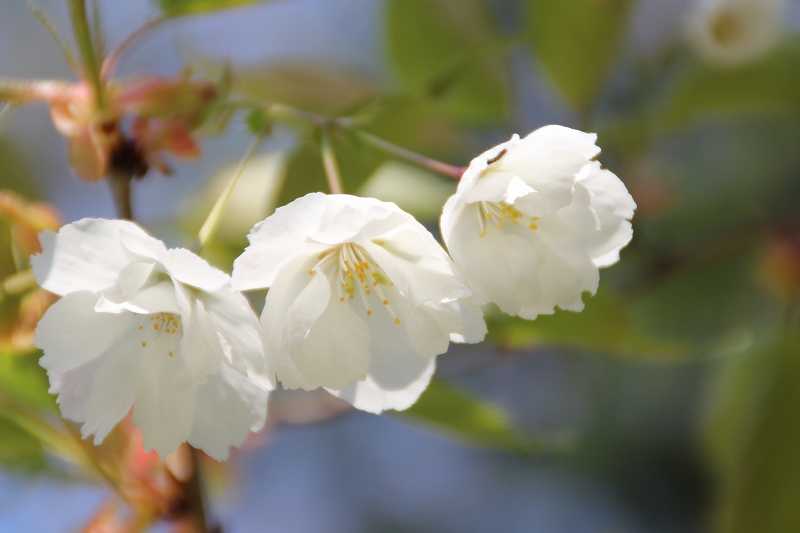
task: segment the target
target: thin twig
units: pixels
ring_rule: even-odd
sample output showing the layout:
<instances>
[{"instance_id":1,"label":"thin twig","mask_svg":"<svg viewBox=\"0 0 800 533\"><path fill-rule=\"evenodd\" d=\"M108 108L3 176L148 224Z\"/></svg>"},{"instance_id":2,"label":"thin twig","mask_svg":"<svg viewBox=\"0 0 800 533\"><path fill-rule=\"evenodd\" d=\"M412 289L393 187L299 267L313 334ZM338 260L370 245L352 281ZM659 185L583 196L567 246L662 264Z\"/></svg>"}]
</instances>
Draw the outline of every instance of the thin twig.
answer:
<instances>
[{"instance_id":1,"label":"thin twig","mask_svg":"<svg viewBox=\"0 0 800 533\"><path fill-rule=\"evenodd\" d=\"M393 155L410 161L444 175L456 179L460 179L466 169L448 164L431 158L393 144L371 134L356 129L357 122L350 117L333 118L298 109L284 104L266 103L245 100L228 102L227 106L235 108L260 109L266 112L274 120L288 121L293 120L305 123L310 123L322 128L335 127L355 131L360 138L369 145Z\"/></svg>"},{"instance_id":2,"label":"thin twig","mask_svg":"<svg viewBox=\"0 0 800 533\"><path fill-rule=\"evenodd\" d=\"M328 128L323 128L322 135L322 156L324 169L329 186L331 194L341 194L344 192L342 180Z\"/></svg>"},{"instance_id":3,"label":"thin twig","mask_svg":"<svg viewBox=\"0 0 800 533\"><path fill-rule=\"evenodd\" d=\"M372 146L388 153L408 160L444 175L456 179L460 179L466 169L461 167L457 167L425 156L393 144L366 132L360 131L356 133L363 141Z\"/></svg>"},{"instance_id":4,"label":"thin twig","mask_svg":"<svg viewBox=\"0 0 800 533\"><path fill-rule=\"evenodd\" d=\"M213 236L219 225L233 191L246 165L254 154L264 138L264 133L261 133L256 136L246 152L243 156L225 188L220 195L198 233L198 235L192 246L192 250L196 253L200 252Z\"/></svg>"},{"instance_id":5,"label":"thin twig","mask_svg":"<svg viewBox=\"0 0 800 533\"><path fill-rule=\"evenodd\" d=\"M164 17L158 17L149 20L131 33L112 50L104 60L100 74L101 79L106 80L112 75L117 67L123 55L127 50L131 46L138 40L165 21Z\"/></svg>"}]
</instances>

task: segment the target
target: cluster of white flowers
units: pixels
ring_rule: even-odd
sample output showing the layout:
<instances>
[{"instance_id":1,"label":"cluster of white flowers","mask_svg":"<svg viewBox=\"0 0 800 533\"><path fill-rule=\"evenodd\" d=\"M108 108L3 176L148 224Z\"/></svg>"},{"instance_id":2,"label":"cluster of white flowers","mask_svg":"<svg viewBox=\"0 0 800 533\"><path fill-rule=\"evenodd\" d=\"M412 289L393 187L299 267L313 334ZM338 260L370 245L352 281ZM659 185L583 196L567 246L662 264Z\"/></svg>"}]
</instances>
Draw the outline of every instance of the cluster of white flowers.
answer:
<instances>
[{"instance_id":1,"label":"cluster of white flowers","mask_svg":"<svg viewBox=\"0 0 800 533\"><path fill-rule=\"evenodd\" d=\"M773 49L780 39L785 25L786 0L697 0L686 19L686 30L689 41L700 57L707 62L723 66L735 66L747 63L761 57Z\"/></svg>"},{"instance_id":2,"label":"cluster of white flowers","mask_svg":"<svg viewBox=\"0 0 800 533\"><path fill-rule=\"evenodd\" d=\"M619 179L592 159L598 154L594 135L551 125L491 149L473 161L441 216L442 233L453 259L421 224L394 204L346 195L310 194L287 205L253 228L248 249L236 261L231 278L186 249L168 249L132 222L86 219L40 235L43 252L31 258L39 285L62 297L39 322L36 340L64 417L83 423L82 433L98 442L133 408L133 422L143 431L145 447L165 456L185 441L220 460L265 423L268 393L279 380L284 388L311 390L320 387L370 413L410 407L427 386L435 369L435 357L446 351L450 342L480 343L487 331L480 305L494 301L505 312L529 318L561 308L580 311L583 291L596 292L599 268L614 263L633 233L629 221L636 205ZM269 287L260 323L240 291Z\"/></svg>"}]
</instances>

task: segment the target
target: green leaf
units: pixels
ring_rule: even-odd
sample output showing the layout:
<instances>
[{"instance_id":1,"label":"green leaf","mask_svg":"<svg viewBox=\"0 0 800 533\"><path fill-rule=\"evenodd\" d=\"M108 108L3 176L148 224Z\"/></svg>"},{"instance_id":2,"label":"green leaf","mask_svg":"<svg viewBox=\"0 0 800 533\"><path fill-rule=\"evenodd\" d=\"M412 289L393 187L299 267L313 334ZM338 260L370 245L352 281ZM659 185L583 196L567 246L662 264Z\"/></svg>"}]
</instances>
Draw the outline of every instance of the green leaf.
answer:
<instances>
[{"instance_id":1,"label":"green leaf","mask_svg":"<svg viewBox=\"0 0 800 533\"><path fill-rule=\"evenodd\" d=\"M728 113L735 111L777 111L789 109L795 110L800 108L800 38L795 37L784 41L783 45L763 59L755 63L736 68L720 68L694 62L686 68L674 83L657 112L656 120L661 127L670 128L682 126L695 117L702 115Z\"/></svg>"},{"instance_id":2,"label":"green leaf","mask_svg":"<svg viewBox=\"0 0 800 533\"><path fill-rule=\"evenodd\" d=\"M542 441L536 442L519 433L513 426L508 417L501 409L478 400L455 387L438 380L434 379L413 406L397 415L408 418L459 439L483 447L499 448L522 453L529 453L562 450L566 447Z\"/></svg>"},{"instance_id":3,"label":"green leaf","mask_svg":"<svg viewBox=\"0 0 800 533\"><path fill-rule=\"evenodd\" d=\"M685 354L685 345L651 338L643 334L636 328L626 304L609 286L601 285L595 297L584 294L585 309L579 313L557 309L552 315L541 315L532 321L499 313L487 316L489 331L487 340L508 348L518 348L544 344L589 349L620 355L643 357L672 357Z\"/></svg>"},{"instance_id":4,"label":"green leaf","mask_svg":"<svg viewBox=\"0 0 800 533\"><path fill-rule=\"evenodd\" d=\"M45 454L40 441L0 415L0 464L9 468L27 471L40 471L46 466Z\"/></svg>"},{"instance_id":5,"label":"green leaf","mask_svg":"<svg viewBox=\"0 0 800 533\"><path fill-rule=\"evenodd\" d=\"M48 411L52 413L58 412L54 399L48 392L48 383L46 372L38 364L39 353L23 356L13 355L0 352L0 403L10 403L18 407Z\"/></svg>"},{"instance_id":6,"label":"green leaf","mask_svg":"<svg viewBox=\"0 0 800 533\"><path fill-rule=\"evenodd\" d=\"M277 205L281 206L309 193L319 191L328 192L328 186L322 162L320 149L316 143L310 140L301 145L288 163L284 183ZM345 192L354 194L377 168L388 158L384 155L368 148L351 133L344 131L338 131L333 134L333 145L336 158L340 169Z\"/></svg>"},{"instance_id":7,"label":"green leaf","mask_svg":"<svg viewBox=\"0 0 800 533\"><path fill-rule=\"evenodd\" d=\"M721 493L717 507L718 530L725 533L788 533L796 531L800 520L800 507L796 504L800 496L800 426L797 422L797 414L800 409L800 339L795 335L786 334L764 350L751 355L749 359L738 364L729 375L709 438L710 450L715 453L719 469Z\"/></svg>"},{"instance_id":8,"label":"green leaf","mask_svg":"<svg viewBox=\"0 0 800 533\"><path fill-rule=\"evenodd\" d=\"M624 38L632 0L527 0L527 17L529 40L539 61L565 99L581 111L589 107L606 81Z\"/></svg>"},{"instance_id":9,"label":"green leaf","mask_svg":"<svg viewBox=\"0 0 800 533\"><path fill-rule=\"evenodd\" d=\"M387 35L390 58L399 76L412 90L437 103L445 114L454 119L471 123L488 124L500 122L507 116L510 108L509 69L504 54L506 46L499 41L498 31L485 5L479 0L389 0L386 10Z\"/></svg>"},{"instance_id":10,"label":"green leaf","mask_svg":"<svg viewBox=\"0 0 800 533\"><path fill-rule=\"evenodd\" d=\"M200 13L230 8L255 3L262 0L152 0L153 4L167 17L174 17Z\"/></svg>"},{"instance_id":11,"label":"green leaf","mask_svg":"<svg viewBox=\"0 0 800 533\"><path fill-rule=\"evenodd\" d=\"M776 303L759 283L757 277L757 253L751 248L717 256L704 264L688 266L680 270L655 287L636 298L630 306L631 317L638 328L647 335L668 340L680 340L688 342L710 342L743 330L750 332L773 327L780 320L780 310Z\"/></svg>"}]
</instances>

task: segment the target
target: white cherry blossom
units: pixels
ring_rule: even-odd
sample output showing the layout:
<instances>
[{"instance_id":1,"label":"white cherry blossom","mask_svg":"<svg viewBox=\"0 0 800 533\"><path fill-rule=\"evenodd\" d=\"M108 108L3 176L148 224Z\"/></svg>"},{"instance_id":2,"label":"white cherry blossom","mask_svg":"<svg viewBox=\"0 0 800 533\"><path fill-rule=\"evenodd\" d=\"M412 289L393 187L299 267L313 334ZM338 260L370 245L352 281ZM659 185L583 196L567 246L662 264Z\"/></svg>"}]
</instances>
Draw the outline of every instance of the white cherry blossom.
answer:
<instances>
[{"instance_id":1,"label":"white cherry blossom","mask_svg":"<svg viewBox=\"0 0 800 533\"><path fill-rule=\"evenodd\" d=\"M560 126L545 126L521 139L516 135L509 141L493 148L474 159L464 174L454 195L446 203L441 219L442 234L453 260L480 303L495 302L506 313L532 319L541 314L551 314L556 306L568 310L579 311L583 309L582 292L595 293L599 282L598 268L611 265L619 259L619 252L632 238L630 219L636 206L622 182L593 159L600 151L595 144L596 136Z\"/></svg>"},{"instance_id":2,"label":"white cherry blossom","mask_svg":"<svg viewBox=\"0 0 800 533\"><path fill-rule=\"evenodd\" d=\"M779 40L783 32L786 4L785 0L697 0L686 17L686 30L689 41L700 57L707 62L724 66L735 66L755 60L769 52Z\"/></svg>"},{"instance_id":3,"label":"white cherry blossom","mask_svg":"<svg viewBox=\"0 0 800 533\"><path fill-rule=\"evenodd\" d=\"M412 405L428 384L435 368L435 356L446 351L451 340L458 342L480 342L487 332L480 308L471 300L471 293L458 274L447 254L424 227L394 204L355 196L312 193L287 205L253 228L248 237L251 244L233 265L233 289L242 290L270 287L261 319L267 353L282 385L290 389L323 387L362 410L377 413L387 409L404 409Z\"/></svg>"},{"instance_id":4,"label":"white cherry blossom","mask_svg":"<svg viewBox=\"0 0 800 533\"><path fill-rule=\"evenodd\" d=\"M94 442L99 444L132 407L134 424L143 431L144 446L165 457L185 441L220 460L227 457L229 445L240 446L249 432L259 430L265 421L268 390L274 387L274 377L264 355L257 318L242 295L231 291L229 277L186 249L169 249L131 221L86 219L62 227L58 233L46 232L40 235L43 252L30 258L37 281L45 289L63 297L45 313L36 330L36 345L45 352L39 363L48 371L52 393L57 393L62 415L82 424L83 437L94 434Z\"/></svg>"}]
</instances>

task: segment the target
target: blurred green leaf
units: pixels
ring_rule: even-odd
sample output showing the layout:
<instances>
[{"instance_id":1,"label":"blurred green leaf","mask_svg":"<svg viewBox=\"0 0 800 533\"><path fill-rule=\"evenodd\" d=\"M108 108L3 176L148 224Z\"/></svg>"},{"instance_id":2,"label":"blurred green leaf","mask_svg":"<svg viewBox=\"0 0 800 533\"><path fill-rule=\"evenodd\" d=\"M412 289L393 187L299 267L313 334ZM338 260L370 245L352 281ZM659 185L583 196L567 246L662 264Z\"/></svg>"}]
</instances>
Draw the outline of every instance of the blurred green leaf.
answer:
<instances>
[{"instance_id":1,"label":"blurred green leaf","mask_svg":"<svg viewBox=\"0 0 800 533\"><path fill-rule=\"evenodd\" d=\"M45 455L40 441L0 415L0 464L9 468L27 471L39 471L46 466Z\"/></svg>"},{"instance_id":2,"label":"blurred green leaf","mask_svg":"<svg viewBox=\"0 0 800 533\"><path fill-rule=\"evenodd\" d=\"M618 52L625 36L629 10L632 4L632 0L527 0L527 16L529 40L539 61L565 99L582 111L588 108L607 79L610 70L617 58Z\"/></svg>"},{"instance_id":3,"label":"blurred green leaf","mask_svg":"<svg viewBox=\"0 0 800 533\"><path fill-rule=\"evenodd\" d=\"M321 158L321 154L317 144L310 140L301 145L287 164L285 179L277 204L281 206L309 193L317 191L329 191ZM377 168L388 159L385 155L367 147L354 135L346 131L338 131L333 136L333 144L336 157L341 173L344 189L348 193L354 194Z\"/></svg>"},{"instance_id":4,"label":"blurred green leaf","mask_svg":"<svg viewBox=\"0 0 800 533\"><path fill-rule=\"evenodd\" d=\"M174 17L230 8L253 3L265 0L151 0L157 9L159 9L166 17Z\"/></svg>"},{"instance_id":5,"label":"blurred green leaf","mask_svg":"<svg viewBox=\"0 0 800 533\"><path fill-rule=\"evenodd\" d=\"M0 403L10 403L16 406L25 408L48 411L52 413L57 413L57 407L53 397L47 393L49 387L46 372L38 364L38 354L19 356L0 352Z\"/></svg>"},{"instance_id":6,"label":"blurred green leaf","mask_svg":"<svg viewBox=\"0 0 800 533\"><path fill-rule=\"evenodd\" d=\"M380 88L376 83L366 78L363 74L319 64L297 63L289 63L280 65L273 64L239 69L235 72L235 85L247 95L260 100L275 101L313 112L334 115L348 112L378 97Z\"/></svg>"},{"instance_id":7,"label":"blurred green leaf","mask_svg":"<svg viewBox=\"0 0 800 533\"><path fill-rule=\"evenodd\" d=\"M676 81L664 98L664 104L657 110L657 123L663 127L669 128L680 127L693 118L705 114L719 114L725 112L739 111L800 109L800 37L785 40L782 46L760 61L737 68L725 68L709 66L699 62L693 62Z\"/></svg>"},{"instance_id":8,"label":"blurred green leaf","mask_svg":"<svg viewBox=\"0 0 800 533\"><path fill-rule=\"evenodd\" d=\"M412 90L437 103L449 117L466 122L484 124L497 123L507 116L510 108L509 69L504 54L506 48L499 40L498 32L490 13L480 0L389 0L386 10L387 37L390 57L398 75Z\"/></svg>"},{"instance_id":9,"label":"blurred green leaf","mask_svg":"<svg viewBox=\"0 0 800 533\"><path fill-rule=\"evenodd\" d=\"M652 289L637 297L630 306L630 316L638 328L645 334L658 338L696 342L713 340L742 329L750 331L773 327L780 318L779 307L759 283L756 275L758 253L751 248L719 255L704 264L686 266Z\"/></svg>"},{"instance_id":10,"label":"blurred green leaf","mask_svg":"<svg viewBox=\"0 0 800 533\"><path fill-rule=\"evenodd\" d=\"M413 406L397 414L470 443L481 446L499 448L522 453L530 453L548 451L554 451L560 448L552 443L536 442L520 433L516 430L506 414L500 409L472 397L460 389L438 380L434 379Z\"/></svg>"},{"instance_id":11,"label":"blurred green leaf","mask_svg":"<svg viewBox=\"0 0 800 533\"><path fill-rule=\"evenodd\" d=\"M716 456L722 490L717 513L719 531L727 533L788 533L796 531L800 520L800 506L796 505L800 497L800 426L797 422L797 414L800 410L800 341L795 334L786 334L765 349L753 354L746 360L739 363L730 371L709 436L710 449Z\"/></svg>"},{"instance_id":12,"label":"blurred green leaf","mask_svg":"<svg viewBox=\"0 0 800 533\"><path fill-rule=\"evenodd\" d=\"M489 334L487 340L508 348L518 348L544 344L583 348L618 354L654 357L665 357L685 354L685 344L649 338L638 331L631 319L630 312L625 303L610 287L601 284L595 297L584 294L585 309L579 313L557 309L552 315L541 315L532 321L497 313L488 317Z\"/></svg>"}]
</instances>

